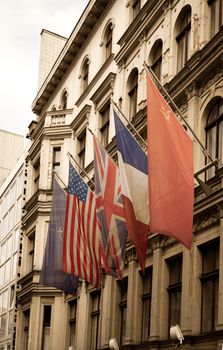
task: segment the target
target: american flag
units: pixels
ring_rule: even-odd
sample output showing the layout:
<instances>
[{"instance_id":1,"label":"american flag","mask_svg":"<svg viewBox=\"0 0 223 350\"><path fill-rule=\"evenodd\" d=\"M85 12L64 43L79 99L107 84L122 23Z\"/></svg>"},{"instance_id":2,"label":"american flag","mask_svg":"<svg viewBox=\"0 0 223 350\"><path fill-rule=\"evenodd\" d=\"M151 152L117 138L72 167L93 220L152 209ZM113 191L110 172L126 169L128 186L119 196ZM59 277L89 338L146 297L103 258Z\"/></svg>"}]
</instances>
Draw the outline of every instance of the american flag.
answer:
<instances>
[{"instance_id":1,"label":"american flag","mask_svg":"<svg viewBox=\"0 0 223 350\"><path fill-rule=\"evenodd\" d=\"M119 171L116 165L104 150L95 137L94 138L94 158L95 180L95 189L96 199L97 215L101 225L102 237L103 260L105 271L116 278L121 279L123 278L123 270L127 232L125 222L125 218L122 199L120 182Z\"/></svg>"},{"instance_id":2,"label":"american flag","mask_svg":"<svg viewBox=\"0 0 223 350\"><path fill-rule=\"evenodd\" d=\"M64 229L63 265L64 272L70 273L82 278L97 288L100 288L100 268L101 264L100 243L101 235L96 213L96 205L94 193L93 193L73 167L71 163L69 163L69 170L68 193L66 208L66 213Z\"/></svg>"}]
</instances>

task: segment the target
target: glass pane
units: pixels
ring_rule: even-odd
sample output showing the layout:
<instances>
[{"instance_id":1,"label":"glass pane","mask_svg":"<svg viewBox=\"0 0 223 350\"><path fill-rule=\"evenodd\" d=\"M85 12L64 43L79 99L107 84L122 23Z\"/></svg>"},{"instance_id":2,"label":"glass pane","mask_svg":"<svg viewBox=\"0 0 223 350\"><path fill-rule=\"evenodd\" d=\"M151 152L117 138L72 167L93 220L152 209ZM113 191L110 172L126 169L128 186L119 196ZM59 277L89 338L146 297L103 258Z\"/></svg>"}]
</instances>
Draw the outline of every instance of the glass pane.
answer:
<instances>
[{"instance_id":1,"label":"glass pane","mask_svg":"<svg viewBox=\"0 0 223 350\"><path fill-rule=\"evenodd\" d=\"M150 329L150 315L151 299L149 298L143 301L143 307L142 324L142 341L147 341L149 337Z\"/></svg>"},{"instance_id":2,"label":"glass pane","mask_svg":"<svg viewBox=\"0 0 223 350\"><path fill-rule=\"evenodd\" d=\"M76 323L71 323L70 326L70 333L69 346L72 346L70 345L74 346L75 342L75 337Z\"/></svg>"},{"instance_id":3,"label":"glass pane","mask_svg":"<svg viewBox=\"0 0 223 350\"><path fill-rule=\"evenodd\" d=\"M50 327L44 327L43 334L43 348L41 349L45 350L49 350L50 348Z\"/></svg>"},{"instance_id":4,"label":"glass pane","mask_svg":"<svg viewBox=\"0 0 223 350\"><path fill-rule=\"evenodd\" d=\"M203 293L202 312L202 331L204 332L212 330L212 324L213 304L213 281L211 280L208 281L203 283Z\"/></svg>"},{"instance_id":5,"label":"glass pane","mask_svg":"<svg viewBox=\"0 0 223 350\"><path fill-rule=\"evenodd\" d=\"M2 309L3 312L7 310L8 308L8 293L9 295L8 290L6 290L3 294Z\"/></svg>"},{"instance_id":6,"label":"glass pane","mask_svg":"<svg viewBox=\"0 0 223 350\"><path fill-rule=\"evenodd\" d=\"M216 133L217 129L216 126L213 126L212 128L208 130L206 135L207 139L207 149L208 151L215 160L216 157L216 141L217 143ZM208 178L213 177L215 173L215 171L214 166L207 171Z\"/></svg>"},{"instance_id":7,"label":"glass pane","mask_svg":"<svg viewBox=\"0 0 223 350\"><path fill-rule=\"evenodd\" d=\"M98 315L94 315L96 316L92 316L91 333L91 342L90 346L91 350L93 350L97 349L97 341L98 325Z\"/></svg>"},{"instance_id":8,"label":"glass pane","mask_svg":"<svg viewBox=\"0 0 223 350\"><path fill-rule=\"evenodd\" d=\"M174 325L176 324L180 325L181 309L181 292L171 292L170 295L170 325Z\"/></svg>"},{"instance_id":9,"label":"glass pane","mask_svg":"<svg viewBox=\"0 0 223 350\"><path fill-rule=\"evenodd\" d=\"M179 257L172 260L168 261L169 269L169 285L171 285L182 282L182 259L183 258Z\"/></svg>"},{"instance_id":10,"label":"glass pane","mask_svg":"<svg viewBox=\"0 0 223 350\"><path fill-rule=\"evenodd\" d=\"M0 320L0 336L5 336L6 334L6 330L7 318L7 314L3 314L5 315L1 315Z\"/></svg>"},{"instance_id":11,"label":"glass pane","mask_svg":"<svg viewBox=\"0 0 223 350\"><path fill-rule=\"evenodd\" d=\"M123 308L121 308L121 338L120 340L121 344L124 344L126 333L126 326L127 312L127 308L125 307Z\"/></svg>"},{"instance_id":12,"label":"glass pane","mask_svg":"<svg viewBox=\"0 0 223 350\"><path fill-rule=\"evenodd\" d=\"M143 278L143 294L151 293L152 285L152 270L150 269L146 269L145 274L145 276Z\"/></svg>"},{"instance_id":13,"label":"glass pane","mask_svg":"<svg viewBox=\"0 0 223 350\"><path fill-rule=\"evenodd\" d=\"M202 248L203 260L203 268L202 273L208 273L217 270L219 267L219 246L213 243L212 245L210 244Z\"/></svg>"},{"instance_id":14,"label":"glass pane","mask_svg":"<svg viewBox=\"0 0 223 350\"><path fill-rule=\"evenodd\" d=\"M214 328L215 330L218 322L218 304L219 288L219 278L216 278L214 282L214 295L215 293L214 298L215 301L214 306Z\"/></svg>"},{"instance_id":15,"label":"glass pane","mask_svg":"<svg viewBox=\"0 0 223 350\"><path fill-rule=\"evenodd\" d=\"M218 153L218 157L220 160L220 164L222 164L223 162L223 119L219 124L219 143L218 148L219 146Z\"/></svg>"}]
</instances>

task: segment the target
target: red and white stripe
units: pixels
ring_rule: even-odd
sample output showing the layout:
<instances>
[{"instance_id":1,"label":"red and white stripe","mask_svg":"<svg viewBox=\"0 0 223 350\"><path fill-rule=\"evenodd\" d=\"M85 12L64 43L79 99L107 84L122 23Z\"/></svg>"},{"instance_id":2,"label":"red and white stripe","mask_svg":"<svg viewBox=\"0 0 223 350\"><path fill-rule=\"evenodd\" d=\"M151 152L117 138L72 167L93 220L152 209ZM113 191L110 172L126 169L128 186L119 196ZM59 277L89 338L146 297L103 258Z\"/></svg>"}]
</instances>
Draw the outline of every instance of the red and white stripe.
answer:
<instances>
[{"instance_id":1,"label":"red and white stripe","mask_svg":"<svg viewBox=\"0 0 223 350\"><path fill-rule=\"evenodd\" d=\"M100 268L101 264L100 245L100 229L96 214L95 198L93 193L89 190L87 194L86 202L81 201L74 195L69 194L67 200L66 216L65 220L64 235L64 249L63 268L64 272L73 274L87 281L97 288L100 288Z\"/></svg>"}]
</instances>

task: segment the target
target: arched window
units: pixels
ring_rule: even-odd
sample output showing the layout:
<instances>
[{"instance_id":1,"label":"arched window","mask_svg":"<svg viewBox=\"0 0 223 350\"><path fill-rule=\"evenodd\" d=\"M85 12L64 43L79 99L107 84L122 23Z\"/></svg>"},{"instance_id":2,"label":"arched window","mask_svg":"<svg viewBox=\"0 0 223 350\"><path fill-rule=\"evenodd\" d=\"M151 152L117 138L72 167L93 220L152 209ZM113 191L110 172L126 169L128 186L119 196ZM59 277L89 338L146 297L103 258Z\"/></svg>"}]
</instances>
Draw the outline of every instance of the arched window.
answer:
<instances>
[{"instance_id":1,"label":"arched window","mask_svg":"<svg viewBox=\"0 0 223 350\"><path fill-rule=\"evenodd\" d=\"M222 164L223 158L223 99L221 98L217 98L212 106L209 111L206 126L206 147L213 159L219 159ZM214 175L213 171L215 170L211 169L210 168L210 172L208 174L209 177Z\"/></svg>"},{"instance_id":2,"label":"arched window","mask_svg":"<svg viewBox=\"0 0 223 350\"><path fill-rule=\"evenodd\" d=\"M128 93L129 103L129 117L130 119L136 114L137 110L137 104L138 86L138 69L136 68L134 68L130 74L127 84Z\"/></svg>"},{"instance_id":3,"label":"arched window","mask_svg":"<svg viewBox=\"0 0 223 350\"><path fill-rule=\"evenodd\" d=\"M81 92L85 92L83 91L87 88L89 81L89 64L90 62L88 56L83 63L81 71Z\"/></svg>"},{"instance_id":4,"label":"arched window","mask_svg":"<svg viewBox=\"0 0 223 350\"><path fill-rule=\"evenodd\" d=\"M210 17L211 15L210 22L210 36L212 37L219 31L221 26L223 23L223 0L208 0L208 4L210 7Z\"/></svg>"},{"instance_id":5,"label":"arched window","mask_svg":"<svg viewBox=\"0 0 223 350\"><path fill-rule=\"evenodd\" d=\"M67 108L67 101L68 95L67 91L64 91L64 92L61 99L61 110L63 110Z\"/></svg>"},{"instance_id":6,"label":"arched window","mask_svg":"<svg viewBox=\"0 0 223 350\"><path fill-rule=\"evenodd\" d=\"M190 38L191 34L191 7L189 6L184 7L179 15L176 23L177 33L176 37L177 45L177 72L179 72L184 66L189 57Z\"/></svg>"},{"instance_id":7,"label":"arched window","mask_svg":"<svg viewBox=\"0 0 223 350\"><path fill-rule=\"evenodd\" d=\"M161 74L162 58L163 44L161 38L154 43L149 56L149 63L151 67L151 68L156 75L159 80L161 80Z\"/></svg>"},{"instance_id":8,"label":"arched window","mask_svg":"<svg viewBox=\"0 0 223 350\"><path fill-rule=\"evenodd\" d=\"M110 55L111 55L112 51L112 40L113 28L113 24L114 23L110 22L107 27L105 32L103 40L104 52L104 60L107 60Z\"/></svg>"}]
</instances>

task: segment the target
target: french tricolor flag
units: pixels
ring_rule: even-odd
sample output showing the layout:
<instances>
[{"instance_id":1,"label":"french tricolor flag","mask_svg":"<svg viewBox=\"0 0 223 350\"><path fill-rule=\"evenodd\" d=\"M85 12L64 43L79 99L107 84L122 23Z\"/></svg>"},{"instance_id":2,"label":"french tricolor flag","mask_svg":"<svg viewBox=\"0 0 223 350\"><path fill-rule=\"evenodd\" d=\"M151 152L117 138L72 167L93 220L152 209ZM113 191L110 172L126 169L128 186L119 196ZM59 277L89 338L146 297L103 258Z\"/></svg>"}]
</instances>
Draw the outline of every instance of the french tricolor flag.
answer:
<instances>
[{"instance_id":1,"label":"french tricolor flag","mask_svg":"<svg viewBox=\"0 0 223 350\"><path fill-rule=\"evenodd\" d=\"M121 180L121 184L124 208L126 219L126 224L130 240L134 244L139 262L143 271L145 269L145 265L147 245L147 241L149 229L149 214L148 191L148 163L147 156L129 131L122 122L114 109L113 109L116 133L116 139Z\"/></svg>"}]
</instances>

